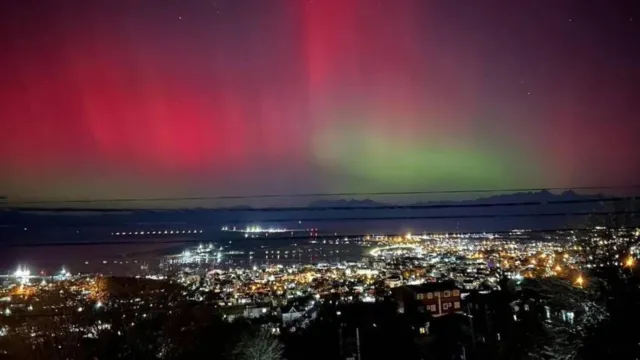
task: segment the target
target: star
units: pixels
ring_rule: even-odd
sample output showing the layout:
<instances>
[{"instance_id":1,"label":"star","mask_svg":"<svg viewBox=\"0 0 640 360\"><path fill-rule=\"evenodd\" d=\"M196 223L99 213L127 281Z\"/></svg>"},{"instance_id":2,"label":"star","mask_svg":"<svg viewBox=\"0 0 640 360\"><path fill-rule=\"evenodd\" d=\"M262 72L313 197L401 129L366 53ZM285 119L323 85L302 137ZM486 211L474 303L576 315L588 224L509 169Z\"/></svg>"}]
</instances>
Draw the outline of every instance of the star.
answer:
<instances>
[{"instance_id":1,"label":"star","mask_svg":"<svg viewBox=\"0 0 640 360\"><path fill-rule=\"evenodd\" d=\"M181 20L182 20L182 16L178 16L178 19Z\"/></svg>"}]
</instances>

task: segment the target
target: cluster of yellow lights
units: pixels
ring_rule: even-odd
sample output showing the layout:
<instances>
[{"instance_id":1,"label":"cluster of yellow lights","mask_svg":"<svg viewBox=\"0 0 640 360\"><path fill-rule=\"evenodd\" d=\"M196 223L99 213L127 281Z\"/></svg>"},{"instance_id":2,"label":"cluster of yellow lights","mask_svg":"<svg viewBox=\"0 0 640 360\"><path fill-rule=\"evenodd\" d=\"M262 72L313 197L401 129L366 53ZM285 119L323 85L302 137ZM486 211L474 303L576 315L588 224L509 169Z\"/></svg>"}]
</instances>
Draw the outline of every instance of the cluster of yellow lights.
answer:
<instances>
[{"instance_id":1,"label":"cluster of yellow lights","mask_svg":"<svg viewBox=\"0 0 640 360\"><path fill-rule=\"evenodd\" d=\"M626 267L633 268L635 264L635 260L632 256L628 256L625 261L625 265Z\"/></svg>"},{"instance_id":2,"label":"cluster of yellow lights","mask_svg":"<svg viewBox=\"0 0 640 360\"><path fill-rule=\"evenodd\" d=\"M635 259L630 255L625 259L624 263L624 267L625 266L631 269L635 266ZM585 283L585 279L583 277L581 273L576 279L575 281L575 285L582 288L583 287Z\"/></svg>"},{"instance_id":3,"label":"cluster of yellow lights","mask_svg":"<svg viewBox=\"0 0 640 360\"><path fill-rule=\"evenodd\" d=\"M10 294L14 296L18 296L26 298L30 297L36 294L36 287L32 286L26 286L22 284L13 289L10 293Z\"/></svg>"}]
</instances>

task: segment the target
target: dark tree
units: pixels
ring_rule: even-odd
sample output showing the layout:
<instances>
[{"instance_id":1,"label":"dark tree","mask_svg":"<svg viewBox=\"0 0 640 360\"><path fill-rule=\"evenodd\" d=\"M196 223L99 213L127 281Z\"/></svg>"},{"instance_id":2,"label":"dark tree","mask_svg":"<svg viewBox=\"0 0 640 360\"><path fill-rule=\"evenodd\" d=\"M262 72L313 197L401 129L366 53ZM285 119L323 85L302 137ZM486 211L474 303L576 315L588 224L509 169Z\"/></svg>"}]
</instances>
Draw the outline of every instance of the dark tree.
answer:
<instances>
[{"instance_id":1,"label":"dark tree","mask_svg":"<svg viewBox=\"0 0 640 360\"><path fill-rule=\"evenodd\" d=\"M259 331L258 333L244 338L237 346L234 352L235 358L239 360L281 360L284 348L278 338L265 331Z\"/></svg>"}]
</instances>

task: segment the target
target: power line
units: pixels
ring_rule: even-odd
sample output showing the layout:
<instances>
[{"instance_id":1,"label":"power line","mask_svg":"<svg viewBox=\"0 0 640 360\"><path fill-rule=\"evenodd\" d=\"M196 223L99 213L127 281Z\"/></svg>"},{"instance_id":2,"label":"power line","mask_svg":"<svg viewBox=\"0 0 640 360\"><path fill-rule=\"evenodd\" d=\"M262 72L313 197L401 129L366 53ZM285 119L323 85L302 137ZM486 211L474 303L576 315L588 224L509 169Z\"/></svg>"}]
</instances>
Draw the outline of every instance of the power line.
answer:
<instances>
[{"instance_id":1,"label":"power line","mask_svg":"<svg viewBox=\"0 0 640 360\"><path fill-rule=\"evenodd\" d=\"M349 217L342 216L338 217L316 218L292 218L256 219L255 222L266 223L284 223L296 221L311 222L337 222L378 220L382 221L401 220L431 220L454 219L478 219L501 218L542 217L570 216L607 215L628 215L637 213L630 211L617 211L613 212L599 211L579 211L575 212L561 212L551 213L547 212L515 214L437 215L395 216L371 216ZM254 208L255 211L270 212L295 211L315 211L338 210L346 211L359 210L400 210L404 209L417 210L464 208L488 208L497 207L534 206L612 202L634 200L638 197L618 197L616 198L590 199L526 202L494 203L468 204L443 204L421 205L393 205L374 207L323 207L315 208L311 207L279 208ZM28 227L36 228L49 227L94 227L111 226L115 224L104 224L90 223L88 224L70 224L48 225L29 224ZM221 219L224 223L235 224L244 223L248 220ZM142 224L135 224L129 223L125 225L165 225L167 222L146 222ZM0 224L0 227L9 228L25 227L25 224ZM222 212L229 211L226 209L212 209L203 211ZM189 222L181 222L186 226Z\"/></svg>"},{"instance_id":2,"label":"power line","mask_svg":"<svg viewBox=\"0 0 640 360\"><path fill-rule=\"evenodd\" d=\"M207 243L207 240L199 239L139 239L117 240L85 241L45 242L21 243L7 243L2 246L6 248L56 247L58 246L73 247L107 245L159 245L182 244L198 244ZM289 240L322 240L350 238L363 238L367 236L372 236L377 234L391 237L404 236L407 234L375 232L371 233L342 233L310 235L269 236L259 237L260 240L268 241ZM418 233L428 237L446 234L490 234L501 235L514 234L514 229L510 230L477 231L459 232L461 231L422 232ZM540 229L523 230L523 234L546 234L562 232L575 232L592 231L594 228L582 227L566 227L562 228ZM620 229L635 230L635 228L629 227Z\"/></svg>"},{"instance_id":3,"label":"power line","mask_svg":"<svg viewBox=\"0 0 640 360\"><path fill-rule=\"evenodd\" d=\"M483 203L461 204L424 204L396 205L392 204L365 206L367 205L327 206L318 207L312 206L284 207L224 207L195 209L195 210L211 212L289 212L312 211L343 211L366 210L423 210L434 209L467 208L507 207L528 206L580 204L612 202L633 201L640 199L640 197L634 196L628 197L612 197L580 199L562 200L540 201L503 202ZM154 211L149 209L133 209L93 208L74 208L64 207L60 208L22 207L17 208L10 208L10 210L25 211L50 212L120 212L143 211Z\"/></svg>"},{"instance_id":4,"label":"power line","mask_svg":"<svg viewBox=\"0 0 640 360\"><path fill-rule=\"evenodd\" d=\"M298 221L309 222L333 222L356 221L367 221L374 220L379 221L402 220L432 220L455 219L479 219L502 218L544 217L571 216L607 215L631 215L640 214L640 211L618 211L614 212L569 212L547 213L517 214L490 214L468 215L446 215L424 216L397 216L375 217L344 217L322 218L309 218L297 219ZM266 219L259 222L283 222L292 221L291 219Z\"/></svg>"},{"instance_id":5,"label":"power line","mask_svg":"<svg viewBox=\"0 0 640 360\"><path fill-rule=\"evenodd\" d=\"M380 196L434 195L439 194L461 194L484 193L523 192L541 191L545 190L550 191L571 190L580 191L599 190L640 189L640 185L610 185L606 186L588 186L566 187L526 188L490 189L460 190L409 191L393 192L352 192L330 193L309 193L287 194L267 194L245 195L208 196L186 197L169 197L147 198L124 198L53 200L40 200L6 201L5 205L51 204L80 203L100 203L155 202L191 201L214 200L230 200L253 199L284 198L338 197L339 196L367 196L371 197Z\"/></svg>"}]
</instances>

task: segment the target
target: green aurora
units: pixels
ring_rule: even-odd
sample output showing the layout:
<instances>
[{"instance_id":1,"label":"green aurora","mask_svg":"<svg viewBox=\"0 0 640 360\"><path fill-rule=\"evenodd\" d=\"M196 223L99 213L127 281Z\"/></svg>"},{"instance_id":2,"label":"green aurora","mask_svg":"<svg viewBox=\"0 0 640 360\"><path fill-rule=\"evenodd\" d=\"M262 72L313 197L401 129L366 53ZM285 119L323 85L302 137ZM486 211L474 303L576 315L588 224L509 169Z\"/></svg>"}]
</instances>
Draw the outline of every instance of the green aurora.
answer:
<instances>
[{"instance_id":1,"label":"green aurora","mask_svg":"<svg viewBox=\"0 0 640 360\"><path fill-rule=\"evenodd\" d=\"M496 139L490 144L480 144L472 140L467 143L456 143L444 137L434 136L430 139L418 140L407 134L392 134L370 127L344 126L326 129L314 139L314 153L320 166L338 173L345 173L349 176L339 185L341 190L347 189L361 191L408 191L430 189L454 189L461 190L484 189L501 189L525 187L533 187L543 183L544 178L535 158L527 155L526 151L516 151L513 145L502 139Z\"/></svg>"}]
</instances>

